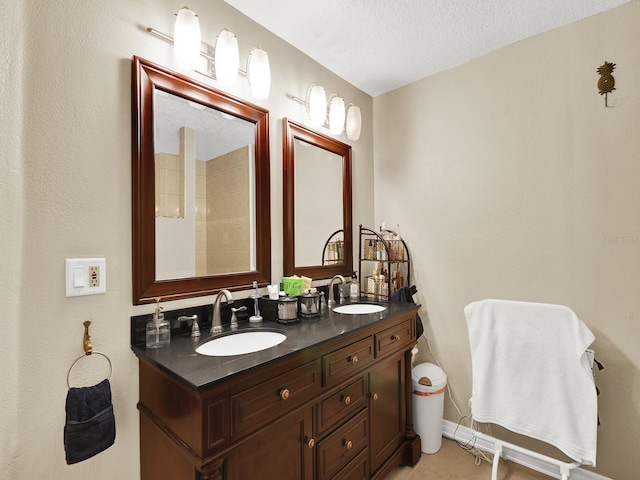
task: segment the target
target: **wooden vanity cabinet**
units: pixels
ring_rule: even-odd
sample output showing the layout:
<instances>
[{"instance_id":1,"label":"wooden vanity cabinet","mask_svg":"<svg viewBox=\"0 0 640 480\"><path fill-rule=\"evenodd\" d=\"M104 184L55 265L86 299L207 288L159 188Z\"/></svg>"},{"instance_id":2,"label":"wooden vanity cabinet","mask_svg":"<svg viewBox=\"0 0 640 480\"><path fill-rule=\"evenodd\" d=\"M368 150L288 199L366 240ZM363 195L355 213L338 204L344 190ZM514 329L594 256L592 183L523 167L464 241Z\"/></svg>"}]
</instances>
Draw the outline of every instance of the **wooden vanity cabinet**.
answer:
<instances>
[{"instance_id":1,"label":"wooden vanity cabinet","mask_svg":"<svg viewBox=\"0 0 640 480\"><path fill-rule=\"evenodd\" d=\"M401 446L404 440L406 426L405 407L404 356L398 355L383 360L368 372L369 390L369 401L368 408L370 428L370 466L372 471L377 471Z\"/></svg>"},{"instance_id":2,"label":"wooden vanity cabinet","mask_svg":"<svg viewBox=\"0 0 640 480\"><path fill-rule=\"evenodd\" d=\"M223 477L213 477L228 479L265 479L270 478L286 480L312 480L314 471L313 467L315 444L312 433L312 407L308 406L297 410L286 415L267 427L260 430L241 443L226 456Z\"/></svg>"},{"instance_id":3,"label":"wooden vanity cabinet","mask_svg":"<svg viewBox=\"0 0 640 480\"><path fill-rule=\"evenodd\" d=\"M415 343L414 312L380 322L231 377L199 391L191 388L141 358L140 363L140 397L141 479L204 480L244 480L256 478L276 478L280 480L348 480L383 479L394 467L402 464L415 465L420 455L420 442L413 428L410 361L411 349Z\"/></svg>"}]
</instances>

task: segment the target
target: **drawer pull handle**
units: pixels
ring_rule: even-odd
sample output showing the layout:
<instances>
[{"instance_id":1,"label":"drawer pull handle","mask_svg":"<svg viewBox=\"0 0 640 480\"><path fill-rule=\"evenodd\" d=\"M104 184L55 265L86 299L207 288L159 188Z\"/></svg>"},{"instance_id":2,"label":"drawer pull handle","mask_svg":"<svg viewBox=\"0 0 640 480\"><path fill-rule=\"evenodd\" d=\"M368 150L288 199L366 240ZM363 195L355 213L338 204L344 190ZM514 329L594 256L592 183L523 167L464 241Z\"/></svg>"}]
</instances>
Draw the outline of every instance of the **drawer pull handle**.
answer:
<instances>
[{"instance_id":1,"label":"drawer pull handle","mask_svg":"<svg viewBox=\"0 0 640 480\"><path fill-rule=\"evenodd\" d=\"M311 438L307 440L306 444L308 447L309 448L313 448L315 445L315 440L312 438Z\"/></svg>"},{"instance_id":2,"label":"drawer pull handle","mask_svg":"<svg viewBox=\"0 0 640 480\"><path fill-rule=\"evenodd\" d=\"M355 356L350 357L350 363L354 365L358 363L358 357L354 355Z\"/></svg>"},{"instance_id":3,"label":"drawer pull handle","mask_svg":"<svg viewBox=\"0 0 640 480\"><path fill-rule=\"evenodd\" d=\"M346 441L345 444L346 449L348 450L352 449L353 445L352 441L348 440L350 441Z\"/></svg>"},{"instance_id":4,"label":"drawer pull handle","mask_svg":"<svg viewBox=\"0 0 640 480\"><path fill-rule=\"evenodd\" d=\"M351 402L351 400L349 396L344 396L342 400L343 403L348 406Z\"/></svg>"},{"instance_id":5,"label":"drawer pull handle","mask_svg":"<svg viewBox=\"0 0 640 480\"><path fill-rule=\"evenodd\" d=\"M280 396L282 400L286 400L288 399L290 395L290 391L287 389L283 389L280 394Z\"/></svg>"},{"instance_id":6,"label":"drawer pull handle","mask_svg":"<svg viewBox=\"0 0 640 480\"><path fill-rule=\"evenodd\" d=\"M394 343L395 342L399 340L400 340L400 335L396 334L391 337L391 339Z\"/></svg>"},{"instance_id":7,"label":"drawer pull handle","mask_svg":"<svg viewBox=\"0 0 640 480\"><path fill-rule=\"evenodd\" d=\"M377 401L379 397L377 393L372 393L370 396L370 397L373 401Z\"/></svg>"}]
</instances>

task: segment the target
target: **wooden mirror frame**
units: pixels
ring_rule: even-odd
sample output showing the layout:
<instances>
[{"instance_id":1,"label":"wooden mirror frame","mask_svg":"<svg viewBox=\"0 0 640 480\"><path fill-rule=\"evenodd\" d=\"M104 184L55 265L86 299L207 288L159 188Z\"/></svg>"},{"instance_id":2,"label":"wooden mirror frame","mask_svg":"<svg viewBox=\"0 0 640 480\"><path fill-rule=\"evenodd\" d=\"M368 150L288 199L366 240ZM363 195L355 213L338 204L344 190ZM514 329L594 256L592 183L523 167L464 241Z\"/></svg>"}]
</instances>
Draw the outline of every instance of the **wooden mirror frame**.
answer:
<instances>
[{"instance_id":1,"label":"wooden mirror frame","mask_svg":"<svg viewBox=\"0 0 640 480\"><path fill-rule=\"evenodd\" d=\"M297 275L303 275L314 279L321 279L332 278L335 274L350 275L353 271L353 246L351 146L343 143L333 138L310 129L287 118L283 118L283 177L284 271L284 276ZM295 199L294 170L295 166L294 149L294 143L296 139L303 141L336 154L342 157L342 206L344 238L344 262L339 264L308 266L295 266ZM317 207L322 208L322 204Z\"/></svg>"},{"instance_id":2,"label":"wooden mirror frame","mask_svg":"<svg viewBox=\"0 0 640 480\"><path fill-rule=\"evenodd\" d=\"M269 114L266 110L133 55L132 60L132 231L133 249L132 254L133 304L153 303L159 296L165 301L213 294L222 289L237 290L250 289L254 280L260 287L271 283L270 163L269 156ZM155 174L154 123L154 94L155 88L207 106L256 124L255 157L256 270L244 272L165 280L156 280Z\"/></svg>"}]
</instances>

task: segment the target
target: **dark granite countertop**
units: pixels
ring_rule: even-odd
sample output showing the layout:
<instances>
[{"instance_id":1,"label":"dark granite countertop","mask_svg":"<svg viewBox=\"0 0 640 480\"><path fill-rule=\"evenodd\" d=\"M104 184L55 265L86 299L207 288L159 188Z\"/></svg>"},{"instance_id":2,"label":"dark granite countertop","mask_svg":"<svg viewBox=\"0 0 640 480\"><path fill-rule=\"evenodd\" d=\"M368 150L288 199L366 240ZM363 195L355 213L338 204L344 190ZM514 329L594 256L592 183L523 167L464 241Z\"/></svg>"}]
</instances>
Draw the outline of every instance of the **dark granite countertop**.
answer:
<instances>
[{"instance_id":1,"label":"dark granite countertop","mask_svg":"<svg viewBox=\"0 0 640 480\"><path fill-rule=\"evenodd\" d=\"M265 321L257 328L247 321L241 321L238 331L264 329L281 331L287 335L286 340L277 346L258 352L234 356L216 357L202 355L195 352L195 348L200 344L220 334L213 335L206 330L201 330L201 336L195 340L188 334L173 336L169 345L158 349L146 349L144 343L133 345L132 349L138 357L153 364L193 389L199 390L239 373L276 360L299 351L319 345L344 334L353 332L381 321L417 310L419 306L411 303L383 302L371 302L385 305L387 309L379 313L352 315L336 313L328 309L322 316L312 319L304 319L294 324L280 324L275 322ZM228 325L223 334L229 331Z\"/></svg>"}]
</instances>

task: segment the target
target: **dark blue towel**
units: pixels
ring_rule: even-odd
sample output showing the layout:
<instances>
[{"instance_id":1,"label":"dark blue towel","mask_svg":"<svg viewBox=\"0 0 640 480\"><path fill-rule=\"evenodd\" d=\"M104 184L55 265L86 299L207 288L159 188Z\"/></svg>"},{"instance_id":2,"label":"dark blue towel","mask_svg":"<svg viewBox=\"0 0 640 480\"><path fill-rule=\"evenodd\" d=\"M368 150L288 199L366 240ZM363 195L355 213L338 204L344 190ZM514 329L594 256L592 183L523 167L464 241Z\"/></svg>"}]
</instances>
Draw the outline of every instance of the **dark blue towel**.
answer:
<instances>
[{"instance_id":1,"label":"dark blue towel","mask_svg":"<svg viewBox=\"0 0 640 480\"><path fill-rule=\"evenodd\" d=\"M66 423L64 429L64 441L67 464L74 464L87 459L103 451L112 445L115 440L115 420L111 398L110 381L106 379L95 386L69 389L66 400Z\"/></svg>"},{"instance_id":2,"label":"dark blue towel","mask_svg":"<svg viewBox=\"0 0 640 480\"><path fill-rule=\"evenodd\" d=\"M393 295L391 299L392 301L414 303L413 298L413 294L415 294L417 290L415 286L410 287L406 286L403 286L396 291ZM419 338L423 333L423 325L420 317L418 313L416 313L416 338Z\"/></svg>"}]
</instances>

